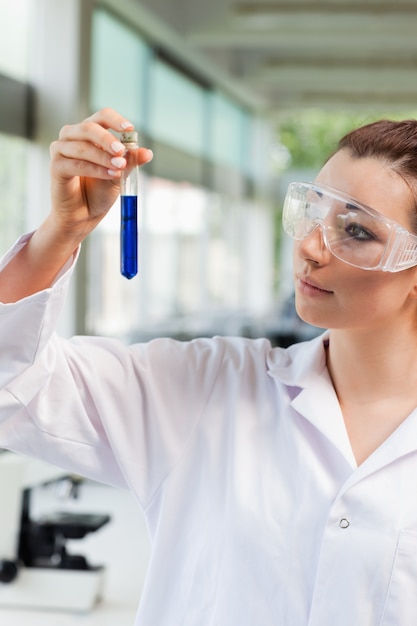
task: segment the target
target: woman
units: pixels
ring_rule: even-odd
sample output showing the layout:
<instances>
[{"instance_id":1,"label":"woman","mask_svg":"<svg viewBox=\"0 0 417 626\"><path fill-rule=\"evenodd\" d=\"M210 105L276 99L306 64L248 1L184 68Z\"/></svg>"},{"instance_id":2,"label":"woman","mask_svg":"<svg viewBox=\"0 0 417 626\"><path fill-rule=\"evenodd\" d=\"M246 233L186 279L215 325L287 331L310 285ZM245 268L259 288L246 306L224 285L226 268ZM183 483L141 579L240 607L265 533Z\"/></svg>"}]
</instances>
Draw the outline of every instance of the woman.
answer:
<instances>
[{"instance_id":1,"label":"woman","mask_svg":"<svg viewBox=\"0 0 417 626\"><path fill-rule=\"evenodd\" d=\"M417 411L417 263L415 234L417 186L417 122L381 122L358 129L343 139L313 183L290 185L284 212L284 227L295 238L294 263L297 311L304 320L330 330L314 340L284 349L272 349L268 341L218 337L181 343L165 339L128 347L104 338L59 339L53 331L79 245L115 202L121 170L125 167L123 148L110 132L132 128L116 111L102 110L80 124L65 127L51 149L52 211L43 224L6 255L1 266L0 445L56 464L101 481L132 489L147 517L152 547L148 578L136 625L269 626L414 626L417 613ZM138 164L149 162L151 152L139 149Z\"/></svg>"}]
</instances>

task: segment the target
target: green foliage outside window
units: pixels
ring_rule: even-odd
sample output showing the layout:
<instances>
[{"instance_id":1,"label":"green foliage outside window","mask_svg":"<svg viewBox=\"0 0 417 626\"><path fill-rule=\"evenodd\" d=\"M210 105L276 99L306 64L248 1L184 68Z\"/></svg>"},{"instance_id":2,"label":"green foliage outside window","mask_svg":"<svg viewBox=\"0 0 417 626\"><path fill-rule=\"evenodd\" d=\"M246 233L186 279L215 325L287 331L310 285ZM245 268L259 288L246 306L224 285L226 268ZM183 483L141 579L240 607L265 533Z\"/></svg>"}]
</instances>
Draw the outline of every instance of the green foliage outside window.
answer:
<instances>
[{"instance_id":1,"label":"green foliage outside window","mask_svg":"<svg viewBox=\"0 0 417 626\"><path fill-rule=\"evenodd\" d=\"M398 119L413 118L417 116L417 111L398 113L381 112L353 113L320 110L316 109L292 113L281 117L277 125L277 140L287 148L291 156L291 168L304 168L308 167L319 168L335 149L340 138L354 128L382 118Z\"/></svg>"}]
</instances>

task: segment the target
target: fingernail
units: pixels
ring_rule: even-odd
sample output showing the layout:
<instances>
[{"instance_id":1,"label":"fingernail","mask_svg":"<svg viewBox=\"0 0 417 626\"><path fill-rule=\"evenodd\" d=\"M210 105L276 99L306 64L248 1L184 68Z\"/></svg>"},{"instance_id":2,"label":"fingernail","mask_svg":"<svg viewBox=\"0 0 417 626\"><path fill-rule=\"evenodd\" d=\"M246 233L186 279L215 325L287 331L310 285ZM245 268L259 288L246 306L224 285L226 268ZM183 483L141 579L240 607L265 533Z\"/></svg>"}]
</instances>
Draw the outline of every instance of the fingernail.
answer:
<instances>
[{"instance_id":1,"label":"fingernail","mask_svg":"<svg viewBox=\"0 0 417 626\"><path fill-rule=\"evenodd\" d=\"M122 121L120 125L122 130L126 130L128 128L132 128L133 126L134 125L127 121Z\"/></svg>"},{"instance_id":2,"label":"fingernail","mask_svg":"<svg viewBox=\"0 0 417 626\"><path fill-rule=\"evenodd\" d=\"M152 150L148 149L148 153L149 161L153 159L154 155Z\"/></svg>"},{"instance_id":3,"label":"fingernail","mask_svg":"<svg viewBox=\"0 0 417 626\"><path fill-rule=\"evenodd\" d=\"M125 166L126 162L125 158L121 157L114 157L111 159L111 163L114 167L119 168L121 168Z\"/></svg>"},{"instance_id":4,"label":"fingernail","mask_svg":"<svg viewBox=\"0 0 417 626\"><path fill-rule=\"evenodd\" d=\"M120 175L120 171L119 170L115 171L117 170L108 169L107 172L109 175L115 177Z\"/></svg>"},{"instance_id":5,"label":"fingernail","mask_svg":"<svg viewBox=\"0 0 417 626\"><path fill-rule=\"evenodd\" d=\"M111 145L112 150L116 153L118 153L125 150L125 146L120 142L118 141L114 141Z\"/></svg>"}]
</instances>

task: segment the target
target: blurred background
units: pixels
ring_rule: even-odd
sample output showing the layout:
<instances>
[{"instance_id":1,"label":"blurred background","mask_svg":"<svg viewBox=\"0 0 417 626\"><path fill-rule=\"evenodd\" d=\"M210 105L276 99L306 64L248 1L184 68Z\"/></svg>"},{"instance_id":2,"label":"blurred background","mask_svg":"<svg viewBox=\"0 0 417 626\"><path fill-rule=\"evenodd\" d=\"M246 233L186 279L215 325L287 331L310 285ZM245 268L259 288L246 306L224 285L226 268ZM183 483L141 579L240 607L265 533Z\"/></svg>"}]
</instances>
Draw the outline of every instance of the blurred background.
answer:
<instances>
[{"instance_id":1,"label":"blurred background","mask_svg":"<svg viewBox=\"0 0 417 626\"><path fill-rule=\"evenodd\" d=\"M48 148L64 124L79 121L100 107L112 106L136 124L143 144L154 149L155 160L141 171L139 276L128 282L119 275L119 221L117 206L84 246L62 333L110 334L130 341L165 334L183 338L199 335L227 334L266 335L281 344L314 332L299 323L292 309L291 245L280 232L281 203L288 181L312 179L340 136L355 126L383 116L400 117L415 116L417 88L417 3L413 0L292 0L246 1L224 0L21 0L14 2L0 0L0 245L4 252L21 231L34 229L49 209Z\"/></svg>"},{"instance_id":2,"label":"blurred background","mask_svg":"<svg viewBox=\"0 0 417 626\"><path fill-rule=\"evenodd\" d=\"M221 334L270 337L276 346L317 335L318 330L301 323L294 311L290 243L280 229L282 202L289 181L313 179L341 136L356 126L385 116L398 119L417 116L417 0L65 0L0 0L0 250L5 253L22 231L34 230L49 210L49 146L64 124L77 122L101 107L114 107L136 125L143 145L154 149L154 161L142 169L139 205L139 274L129 282L119 273L119 209L117 205L84 245L60 330L66 336L83 333L115 336L129 342L164 335L185 339L195 336ZM131 624L148 554L146 529L128 497L110 496L104 487L87 485L87 504L95 510L111 509L116 521L102 534L111 540L91 539L92 552L111 563L106 599L114 599L115 613L102 608L97 623ZM0 618L9 625L28 623L12 610ZM69 624L74 622L41 616L39 624ZM124 622L122 606L129 606Z\"/></svg>"}]
</instances>

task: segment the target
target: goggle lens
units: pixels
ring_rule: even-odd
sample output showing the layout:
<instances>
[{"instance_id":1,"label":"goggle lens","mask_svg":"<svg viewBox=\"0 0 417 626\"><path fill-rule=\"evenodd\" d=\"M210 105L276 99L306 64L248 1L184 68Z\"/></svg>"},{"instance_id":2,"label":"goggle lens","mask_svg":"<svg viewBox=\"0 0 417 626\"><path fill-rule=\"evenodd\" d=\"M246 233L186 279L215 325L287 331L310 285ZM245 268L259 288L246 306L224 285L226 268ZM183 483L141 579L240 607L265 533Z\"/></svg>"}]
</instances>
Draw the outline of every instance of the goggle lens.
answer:
<instances>
[{"instance_id":1,"label":"goggle lens","mask_svg":"<svg viewBox=\"0 0 417 626\"><path fill-rule=\"evenodd\" d=\"M416 238L397 224L370 208L356 203L353 199L327 187L306 183L290 183L284 204L283 219L284 230L294 239L301 240L310 235L315 228L320 227L326 247L339 259L351 265L364 269L382 269L390 271L397 271L406 267L384 267L384 261L391 252L397 231L401 231L400 237L404 238L404 232L408 238ZM417 244L413 244L411 264L408 261L408 267L417 263L415 248Z\"/></svg>"}]
</instances>

